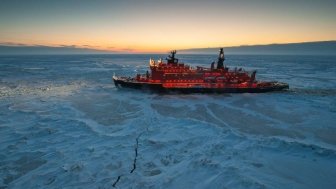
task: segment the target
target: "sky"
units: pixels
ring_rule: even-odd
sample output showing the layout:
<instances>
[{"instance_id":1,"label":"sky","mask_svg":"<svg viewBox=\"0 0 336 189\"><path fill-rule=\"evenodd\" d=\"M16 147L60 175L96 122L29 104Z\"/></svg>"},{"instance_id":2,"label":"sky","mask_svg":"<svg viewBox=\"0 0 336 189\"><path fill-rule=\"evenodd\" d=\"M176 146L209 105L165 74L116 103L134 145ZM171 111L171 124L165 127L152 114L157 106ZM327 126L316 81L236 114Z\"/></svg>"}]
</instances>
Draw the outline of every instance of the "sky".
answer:
<instances>
[{"instance_id":1,"label":"sky","mask_svg":"<svg viewBox=\"0 0 336 189\"><path fill-rule=\"evenodd\" d=\"M269 0L119 0L20 0L1 0L0 9L0 44L21 45L70 46L99 49L120 52L163 52L173 49L180 49L261 44L336 40L336 0L279 0L275 1Z\"/></svg>"}]
</instances>

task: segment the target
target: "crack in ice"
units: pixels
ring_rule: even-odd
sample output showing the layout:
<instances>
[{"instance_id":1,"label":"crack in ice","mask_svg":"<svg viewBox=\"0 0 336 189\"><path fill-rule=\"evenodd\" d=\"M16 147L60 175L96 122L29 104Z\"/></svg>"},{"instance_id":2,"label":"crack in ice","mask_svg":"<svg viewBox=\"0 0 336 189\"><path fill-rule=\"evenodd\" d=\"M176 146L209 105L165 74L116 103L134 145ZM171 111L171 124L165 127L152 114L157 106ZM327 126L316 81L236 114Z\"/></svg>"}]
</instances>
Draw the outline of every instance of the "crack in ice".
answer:
<instances>
[{"instance_id":1,"label":"crack in ice","mask_svg":"<svg viewBox=\"0 0 336 189\"><path fill-rule=\"evenodd\" d=\"M132 173L135 171L136 167L136 163L138 155L138 151L139 139L141 137L142 133L140 134L139 135L136 139L135 152L135 154L133 164L133 169L129 172Z\"/></svg>"},{"instance_id":2,"label":"crack in ice","mask_svg":"<svg viewBox=\"0 0 336 189\"><path fill-rule=\"evenodd\" d=\"M144 133L141 133L141 135L140 133L136 139L135 150L134 148L135 154L133 162L133 167L131 171L130 172L131 174L135 171L136 167L137 158L138 156L138 152L139 140L141 136ZM120 180L122 175L119 175L116 180L112 185L114 187L116 187L117 184Z\"/></svg>"},{"instance_id":3,"label":"crack in ice","mask_svg":"<svg viewBox=\"0 0 336 189\"><path fill-rule=\"evenodd\" d=\"M121 175L119 175L116 180L113 184L113 185L111 186L116 187L116 184L120 181L121 177Z\"/></svg>"}]
</instances>

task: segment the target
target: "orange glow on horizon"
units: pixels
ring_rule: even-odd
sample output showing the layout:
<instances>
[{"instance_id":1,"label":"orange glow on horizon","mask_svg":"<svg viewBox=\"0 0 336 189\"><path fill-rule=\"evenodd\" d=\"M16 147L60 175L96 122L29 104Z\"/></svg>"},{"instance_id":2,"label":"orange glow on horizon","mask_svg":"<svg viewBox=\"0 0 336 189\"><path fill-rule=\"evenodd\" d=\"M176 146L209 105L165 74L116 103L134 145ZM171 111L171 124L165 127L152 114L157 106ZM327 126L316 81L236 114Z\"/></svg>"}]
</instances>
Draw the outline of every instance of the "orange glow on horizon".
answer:
<instances>
[{"instance_id":1,"label":"orange glow on horizon","mask_svg":"<svg viewBox=\"0 0 336 189\"><path fill-rule=\"evenodd\" d=\"M288 29L279 29L279 28L264 30L250 26L243 26L237 25L227 29L223 26L220 30L204 29L199 29L196 33L191 33L198 28L194 26L182 26L181 24L176 26L182 28L178 31L162 30L148 30L144 28L138 28L129 32L118 31L112 28L108 28L103 31L93 29L92 31L84 31L80 33L74 32L66 32L62 34L46 33L38 34L31 32L26 33L20 37L12 36L7 37L6 40L0 38L0 42L9 42L30 45L61 46L75 46L79 48L87 48L100 50L104 50L117 53L165 53L173 49L207 48L216 47L225 47L245 45L254 45L290 43L335 40L336 38L336 32L328 31L315 31L313 36L309 33L305 32L289 33ZM248 27L253 28L246 33ZM304 31L305 28L298 28Z\"/></svg>"},{"instance_id":2,"label":"orange glow on horizon","mask_svg":"<svg viewBox=\"0 0 336 189\"><path fill-rule=\"evenodd\" d=\"M110 51L117 53L165 53L173 49L181 49L236 46L245 45L254 45L280 43L288 43L335 40L336 38L336 26L330 26L330 30L325 30L317 27L313 28L308 25L291 25L285 28L281 25L272 22L268 23L261 22L247 23L237 23L233 21L227 21L226 25L221 25L217 26L217 21L207 20L200 23L195 20L186 21L182 20L175 22L173 30L168 28L157 19L152 18L151 22L140 25L134 21L126 26L116 28L110 25L101 28L95 27L90 28L81 26L63 25L64 31L60 32L53 26L36 33L34 29L27 28L27 31L18 36L5 31L0 40L1 41L34 45L59 46L75 46L81 48L86 48Z\"/></svg>"},{"instance_id":3,"label":"orange glow on horizon","mask_svg":"<svg viewBox=\"0 0 336 189\"><path fill-rule=\"evenodd\" d=\"M52 46L72 46L109 51L119 53L165 53L172 49L182 49L265 44L336 40L336 25L334 20L335 12L333 8L336 3L311 1L291 1L287 0L281 1L219 1L215 0L203 1L174 0L170 1L161 1L146 0L142 1L126 1L82 2L80 8L76 2L61 2L47 3L22 1L20 6L10 1L4 3L3 8L0 12L0 42L7 42L24 44ZM69 7L71 3L73 7Z\"/></svg>"},{"instance_id":4,"label":"orange glow on horizon","mask_svg":"<svg viewBox=\"0 0 336 189\"><path fill-rule=\"evenodd\" d=\"M11 41L11 43L16 44L23 44L29 46L35 46L39 45L55 47L69 46L73 46L77 48L85 48L97 50L107 51L107 53L163 53L167 53L168 51L176 49L177 50L199 48L206 48L227 47L247 45L263 45L272 44L295 43L317 41L323 41L334 40L336 39L324 38L319 38L311 40L310 39L302 38L300 41L298 37L293 35L294 38L270 38L260 36L249 39L244 39L244 38L232 40L220 40L225 42L219 42L213 41L209 42L204 40L196 41L198 40L193 41L183 40L179 39L170 41L159 41L157 40L145 42L134 41L126 41L124 42L121 40L117 42L107 42L101 39L91 39L62 41L60 40L47 41L45 40Z\"/></svg>"}]
</instances>

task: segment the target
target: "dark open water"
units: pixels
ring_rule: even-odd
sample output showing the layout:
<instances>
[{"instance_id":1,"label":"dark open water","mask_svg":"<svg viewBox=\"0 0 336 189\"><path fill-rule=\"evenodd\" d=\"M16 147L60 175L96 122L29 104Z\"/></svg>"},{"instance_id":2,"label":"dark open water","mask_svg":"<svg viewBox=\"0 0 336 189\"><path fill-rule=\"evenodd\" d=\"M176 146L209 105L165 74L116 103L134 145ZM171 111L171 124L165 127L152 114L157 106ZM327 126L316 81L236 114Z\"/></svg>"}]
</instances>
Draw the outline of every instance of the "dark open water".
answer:
<instances>
[{"instance_id":1,"label":"dark open water","mask_svg":"<svg viewBox=\"0 0 336 189\"><path fill-rule=\"evenodd\" d=\"M149 57L159 58L159 55L100 55L46 56L0 56L0 188L110 188L114 186L121 188L336 188L336 57L320 56L227 56L226 63L230 66L241 66L248 70L258 69L257 79L276 80L289 83L291 89L287 92L259 94L191 95L161 95L132 90L117 90L110 80L113 73L130 76L147 69ZM209 66L212 61L216 59L216 55L179 55L180 60L194 65Z\"/></svg>"}]
</instances>

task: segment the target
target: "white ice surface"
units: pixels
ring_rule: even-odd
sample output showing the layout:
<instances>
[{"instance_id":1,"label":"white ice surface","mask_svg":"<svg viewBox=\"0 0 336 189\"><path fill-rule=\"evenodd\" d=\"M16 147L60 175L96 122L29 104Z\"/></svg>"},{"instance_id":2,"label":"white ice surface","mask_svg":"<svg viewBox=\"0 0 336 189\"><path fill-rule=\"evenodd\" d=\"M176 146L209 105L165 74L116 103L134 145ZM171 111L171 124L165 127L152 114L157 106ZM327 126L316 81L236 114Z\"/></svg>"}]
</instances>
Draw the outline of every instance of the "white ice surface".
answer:
<instances>
[{"instance_id":1,"label":"white ice surface","mask_svg":"<svg viewBox=\"0 0 336 189\"><path fill-rule=\"evenodd\" d=\"M33 65L31 69L23 69L22 76L9 76L0 80L0 188L114 188L191 188L336 188L336 113L335 92L327 86L322 90L308 89L299 81L288 80L293 85L298 87L289 92L261 94L193 95L163 95L140 92L135 90L117 90L111 82L111 69L127 72L133 68L132 64L122 66L114 65L109 58L97 59L83 59L89 63L83 65L76 61L78 57L73 57L63 60L67 63L64 71L57 71L60 67ZM289 77L290 73L280 73L269 77ZM55 77L54 73L65 74ZM313 80L315 85L322 81ZM263 67L261 64L250 67ZM123 58L111 58L116 61Z\"/></svg>"}]
</instances>

